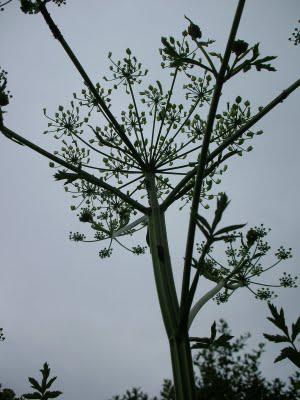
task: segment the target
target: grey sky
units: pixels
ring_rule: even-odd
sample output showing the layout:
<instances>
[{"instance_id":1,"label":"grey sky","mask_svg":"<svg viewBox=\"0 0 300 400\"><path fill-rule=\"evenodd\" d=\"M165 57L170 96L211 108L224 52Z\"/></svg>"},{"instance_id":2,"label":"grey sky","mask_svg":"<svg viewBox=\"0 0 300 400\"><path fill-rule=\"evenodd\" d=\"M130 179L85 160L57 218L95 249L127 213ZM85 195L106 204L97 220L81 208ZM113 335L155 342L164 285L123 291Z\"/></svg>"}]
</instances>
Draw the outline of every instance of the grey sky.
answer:
<instances>
[{"instance_id":1,"label":"grey sky","mask_svg":"<svg viewBox=\"0 0 300 400\"><path fill-rule=\"evenodd\" d=\"M57 387L63 391L65 400L105 399L135 385L142 387L151 394L157 394L163 378L171 377L168 347L157 301L149 254L137 258L119 248L108 261L98 258L99 245L75 244L67 239L69 231L81 230L81 225L68 207L73 201L63 190L63 185L54 181L48 160L0 136L1 149L0 172L2 186L1 205L2 212L1 231L0 326L4 328L7 340L0 348L0 382L20 394L28 390L26 377L36 375L43 362L47 360L54 374L59 377ZM48 7L54 18L93 80L100 80L108 71L107 53L111 50L116 57L122 56L125 48L130 47L150 72L153 82L159 78L166 86L169 81L168 72L161 72L158 51L161 36L171 35L178 37L186 25L185 14L198 23L206 36L216 39L219 50L224 48L237 2L233 0L145 1L69 1L66 7ZM272 229L270 241L275 251L281 244L293 248L294 258L285 265L289 272L298 272L300 256L299 236L299 107L300 93L299 89L257 125L266 133L253 141L254 151L229 163L229 168L220 187L232 200L224 222L236 223L247 222L251 225L263 223ZM16 4L11 4L0 16L0 65L8 71L9 87L14 96L6 120L8 126L41 146L54 149L57 142L41 134L48 124L41 112L44 106L53 114L59 104L68 104L73 92L82 89L81 80L39 15L27 16L20 12ZM254 109L270 100L299 77L299 49L287 41L300 15L299 0L248 0L237 36L251 43L260 42L263 55L279 55L275 63L277 73L251 72L234 80L224 91L224 100L232 100L239 94L251 101ZM235 336L251 330L253 345L263 339L262 332L272 332L272 325L266 321L267 307L242 290L227 305L217 307L212 301L198 317L192 330L195 335L206 335L212 322L222 317L228 321ZM180 282L188 210L179 213L174 205L167 216L176 281ZM287 377L294 369L289 362L273 365L274 356L280 347L268 344L262 370L269 377ZM289 322L299 316L299 289L281 290L276 304L285 306ZM114 106L117 111L122 106L123 96ZM144 242L145 231L139 237Z\"/></svg>"}]
</instances>

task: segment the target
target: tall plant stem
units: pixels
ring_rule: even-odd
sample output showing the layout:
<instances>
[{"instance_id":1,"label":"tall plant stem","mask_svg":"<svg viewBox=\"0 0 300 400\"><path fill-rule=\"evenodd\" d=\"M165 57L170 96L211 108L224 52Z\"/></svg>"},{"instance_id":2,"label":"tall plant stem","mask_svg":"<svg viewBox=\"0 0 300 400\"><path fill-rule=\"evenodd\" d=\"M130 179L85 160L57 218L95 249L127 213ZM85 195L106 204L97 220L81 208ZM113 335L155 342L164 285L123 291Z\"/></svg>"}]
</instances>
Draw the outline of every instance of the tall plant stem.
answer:
<instances>
[{"instance_id":1,"label":"tall plant stem","mask_svg":"<svg viewBox=\"0 0 300 400\"><path fill-rule=\"evenodd\" d=\"M227 44L222 64L216 79L216 84L209 112L200 157L199 164L197 170L190 216L187 240L184 265L180 307L182 312L185 308L185 304L188 296L189 290L191 270L191 263L194 243L196 224L196 220L203 181L205 174L205 169L210 140L216 113L224 81L225 74L228 64L232 47L240 21L243 9L245 4L245 0L239 0L236 12ZM180 319L188 319L183 315L181 315Z\"/></svg>"},{"instance_id":2,"label":"tall plant stem","mask_svg":"<svg viewBox=\"0 0 300 400\"><path fill-rule=\"evenodd\" d=\"M157 292L162 316L169 341L173 373L175 390L176 396L176 400L195 400L195 385L193 371L191 353L187 334L179 340L176 336L179 313L179 305L173 275L165 223L164 214L160 209L157 197L155 178L154 174L150 173L145 173L145 181L151 212L148 218L148 224L151 253Z\"/></svg>"}]
</instances>

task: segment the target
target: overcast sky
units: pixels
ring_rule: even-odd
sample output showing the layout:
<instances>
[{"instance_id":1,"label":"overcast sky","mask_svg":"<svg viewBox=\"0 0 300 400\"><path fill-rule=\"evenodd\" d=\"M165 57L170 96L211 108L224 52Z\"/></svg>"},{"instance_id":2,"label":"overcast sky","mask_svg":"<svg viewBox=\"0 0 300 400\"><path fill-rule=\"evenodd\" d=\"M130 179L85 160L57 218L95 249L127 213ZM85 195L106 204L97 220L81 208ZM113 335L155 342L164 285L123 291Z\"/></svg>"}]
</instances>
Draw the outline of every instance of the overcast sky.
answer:
<instances>
[{"instance_id":1,"label":"overcast sky","mask_svg":"<svg viewBox=\"0 0 300 400\"><path fill-rule=\"evenodd\" d=\"M68 240L69 231L79 231L82 225L70 210L71 198L64 192L62 184L56 182L45 158L0 136L1 152L0 164L2 217L0 233L1 253L0 304L0 327L4 328L7 339L0 347L0 382L20 394L28 391L27 376L36 376L43 362L48 361L54 374L58 376L57 389L62 389L65 400L106 399L133 386L140 386L151 394L158 394L163 378L171 377L169 352L156 294L149 253L141 257L133 256L119 248L108 261L98 258L99 244L76 244ZM109 50L121 57L125 48L130 47L150 72L153 82L159 78L167 86L169 75L161 72L158 50L161 36L172 35L178 37L186 25L185 14L198 23L206 36L216 39L218 48L223 51L235 10L236 0L185 1L139 0L87 1L69 0L66 7L49 6L50 11L93 80L100 80L109 67L106 57ZM262 223L271 228L270 242L275 251L281 244L293 248L294 258L285 265L291 274L299 271L300 250L299 185L299 107L300 93L299 89L257 125L265 134L253 140L254 151L231 162L219 190L224 190L232 200L225 219L230 223L248 222L250 226ZM9 87L14 97L7 109L6 123L8 127L46 148L54 149L56 144L49 136L41 135L47 125L41 109L46 106L52 114L59 104L68 104L73 92L82 89L81 79L39 15L24 15L15 4L10 4L0 16L0 30L1 66L9 72ZM237 36L252 44L260 41L263 55L279 55L275 63L278 72L251 72L233 81L224 92L225 100L232 100L239 94L249 99L255 107L265 104L299 77L299 49L287 41L300 15L300 5L298 0L248 0ZM207 305L193 326L192 335L207 336L212 321L223 318L228 321L235 337L249 330L252 334L251 346L263 340L262 332L275 332L267 320L268 307L241 290L227 305L217 307L213 301ZM176 282L179 287L187 223L187 211L179 213L177 207L171 207L167 217ZM262 367L265 375L286 377L295 370L289 361L273 365L274 356L279 352L280 346L268 344ZM299 289L280 290L276 305L284 305L289 323L299 316ZM201 285L198 295L211 286ZM144 231L139 237L143 243L145 235Z\"/></svg>"}]
</instances>

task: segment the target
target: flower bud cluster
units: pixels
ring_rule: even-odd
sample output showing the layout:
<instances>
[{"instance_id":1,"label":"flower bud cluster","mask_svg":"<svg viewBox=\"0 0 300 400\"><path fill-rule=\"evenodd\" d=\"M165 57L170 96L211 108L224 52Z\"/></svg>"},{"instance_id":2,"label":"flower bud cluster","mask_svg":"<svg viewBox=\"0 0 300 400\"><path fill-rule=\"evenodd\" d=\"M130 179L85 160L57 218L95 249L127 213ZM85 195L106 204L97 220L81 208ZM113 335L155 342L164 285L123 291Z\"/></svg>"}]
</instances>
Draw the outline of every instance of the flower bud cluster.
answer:
<instances>
[{"instance_id":1,"label":"flower bud cluster","mask_svg":"<svg viewBox=\"0 0 300 400\"><path fill-rule=\"evenodd\" d=\"M143 80L141 78L147 75L148 71L147 69L143 70L142 67L142 63L138 62L136 57L132 55L131 51L128 47L126 50L126 56L122 60L114 61L112 58L112 53L109 53L108 58L112 64L109 68L112 73L113 77L111 78L104 77L103 79L108 82L115 81L114 89L117 89L120 84L124 85L128 94L130 91L130 86L134 84L140 84Z\"/></svg>"},{"instance_id":2,"label":"flower bud cluster","mask_svg":"<svg viewBox=\"0 0 300 400\"><path fill-rule=\"evenodd\" d=\"M294 31L289 39L289 41L293 42L294 45L299 45L300 43L300 29L297 27L295 27ZM300 20L298 20L299 25L300 24Z\"/></svg>"}]
</instances>

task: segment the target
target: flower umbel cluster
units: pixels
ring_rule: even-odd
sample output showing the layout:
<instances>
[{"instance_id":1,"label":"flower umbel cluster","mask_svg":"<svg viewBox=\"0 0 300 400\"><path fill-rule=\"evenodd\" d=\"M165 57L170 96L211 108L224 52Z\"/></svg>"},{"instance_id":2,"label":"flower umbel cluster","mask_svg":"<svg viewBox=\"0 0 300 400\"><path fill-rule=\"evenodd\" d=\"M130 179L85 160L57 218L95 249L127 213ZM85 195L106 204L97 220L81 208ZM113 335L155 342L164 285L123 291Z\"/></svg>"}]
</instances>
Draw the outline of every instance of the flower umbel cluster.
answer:
<instances>
[{"instance_id":1,"label":"flower umbel cluster","mask_svg":"<svg viewBox=\"0 0 300 400\"><path fill-rule=\"evenodd\" d=\"M291 249L286 250L282 245L275 253L276 260L269 265L265 263L265 257L269 252L271 248L266 238L271 229L265 228L263 224L250 228L244 233L239 230L246 225L233 225L218 230L217 226L221 220L224 211L229 203L225 194L221 194L217 202L214 221L211 225L202 215L198 215L197 225L206 239L198 247L199 259L193 261L193 267L199 269L200 275L216 283L223 282L218 293L214 296L217 304L226 302L235 291L241 287L245 287L254 295L256 299L267 300L277 297L277 294L270 288L292 288L297 287L296 284L297 277L293 277L285 272L277 284L264 283L257 279L263 274L277 266L281 262L291 257ZM228 261L224 265L213 256L213 243L224 242L226 246L225 253ZM257 287L256 291L253 287Z\"/></svg>"},{"instance_id":2,"label":"flower umbel cluster","mask_svg":"<svg viewBox=\"0 0 300 400\"><path fill-rule=\"evenodd\" d=\"M204 31L186 16L189 24L179 39L162 37L162 67L170 70L170 83L166 90L159 80L154 84L147 83L137 90L137 85L144 85L144 80L148 72L128 47L122 60L115 60L109 52L111 77L104 77L105 87L99 83L93 84L84 78L84 87L78 94L74 93L69 107L60 105L53 117L44 110L45 117L49 120L46 133L61 141L61 147L54 151L54 156L49 165L56 170L54 179L64 181L64 188L74 201L70 208L77 211L79 220L90 226L94 233L92 238L88 239L87 233L71 233L70 238L75 241L87 241L91 242L108 240L109 244L101 255L110 256L113 243L117 243L136 254L142 254L144 246L126 246L121 238L144 228L146 220L137 218L138 224L132 219L137 213L133 205L124 200L124 194L143 207L148 207L145 181L147 173L154 175L158 200L163 203L173 193L180 178L197 170L203 140L207 127L205 111L210 106L218 72L224 57L212 48L215 44L214 40L204 38ZM254 132L245 130L244 134L215 158L208 158L200 198L201 205L208 209L210 201L219 196L212 189L221 182L222 175L228 169L225 160L235 155L250 151L253 147L243 145L254 137ZM228 102L225 111L219 111L211 136L210 153L214 151L246 124L252 116L249 101L238 96L232 104ZM254 67L258 70L274 70L269 63L274 57L260 57L258 43L252 46L238 38L233 45L231 59L225 75L225 81ZM29 13L41 12L46 20L51 18L44 5L50 1L21 0L22 11ZM129 100L116 117L112 113L112 98L114 91L123 85ZM188 183L179 190L172 201L183 200L183 206L192 200L195 177L193 173ZM0 106L7 106L10 94L6 89L6 72L0 71ZM61 41L62 35L58 28L49 22L49 26L55 38ZM174 97L181 74L180 86L183 90L183 100ZM113 193L97 184L97 180L115 189L118 193ZM62 168L54 158L64 160L71 168ZM88 182L84 177L86 173L95 178ZM213 270L215 266L207 260L206 265ZM57 5L65 4L64 0L56 0ZM281 259L284 254L280 252Z\"/></svg>"}]
</instances>

